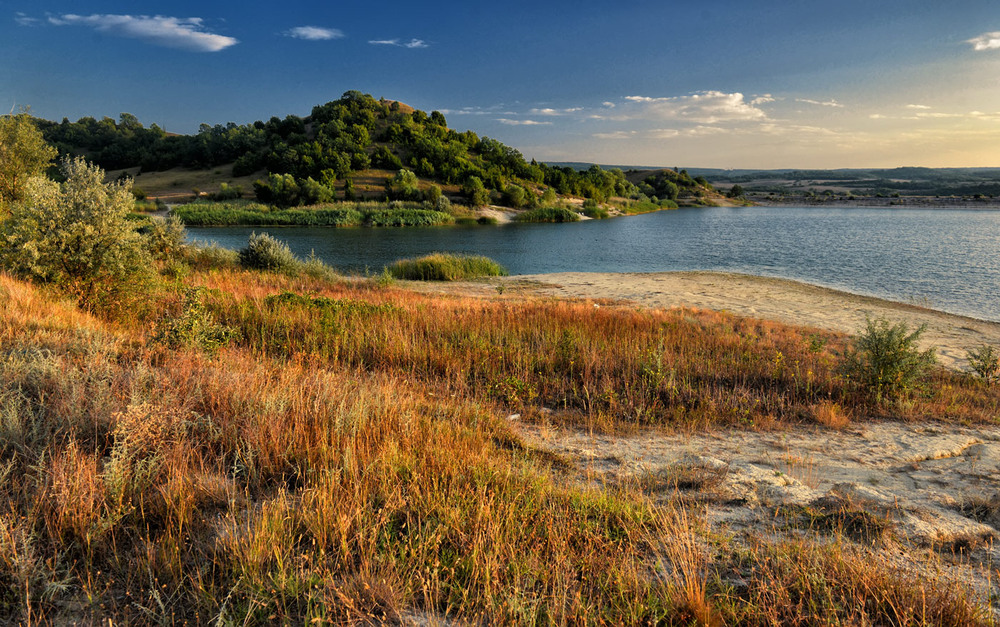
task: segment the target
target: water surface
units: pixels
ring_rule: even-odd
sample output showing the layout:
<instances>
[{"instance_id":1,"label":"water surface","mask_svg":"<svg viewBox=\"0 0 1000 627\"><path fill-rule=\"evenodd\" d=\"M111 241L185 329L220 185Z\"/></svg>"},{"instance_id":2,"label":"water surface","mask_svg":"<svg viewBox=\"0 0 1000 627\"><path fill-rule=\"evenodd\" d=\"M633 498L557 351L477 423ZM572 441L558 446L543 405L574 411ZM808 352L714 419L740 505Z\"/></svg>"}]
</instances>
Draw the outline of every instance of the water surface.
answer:
<instances>
[{"instance_id":1,"label":"water surface","mask_svg":"<svg viewBox=\"0 0 1000 627\"><path fill-rule=\"evenodd\" d=\"M188 228L192 240L213 241L230 248L244 247L251 231L267 232L284 241L301 257L313 252L329 264L345 272L378 272L391 261L437 251L486 255L498 261L516 275L570 271L621 272L651 272L689 270L716 270L792 279L856 293L918 304L987 320L1000 321L1000 211L932 209L820 208L753 207L684 209L616 219L562 224L512 224L488 227L350 228L262 228L238 227Z\"/></svg>"}]
</instances>

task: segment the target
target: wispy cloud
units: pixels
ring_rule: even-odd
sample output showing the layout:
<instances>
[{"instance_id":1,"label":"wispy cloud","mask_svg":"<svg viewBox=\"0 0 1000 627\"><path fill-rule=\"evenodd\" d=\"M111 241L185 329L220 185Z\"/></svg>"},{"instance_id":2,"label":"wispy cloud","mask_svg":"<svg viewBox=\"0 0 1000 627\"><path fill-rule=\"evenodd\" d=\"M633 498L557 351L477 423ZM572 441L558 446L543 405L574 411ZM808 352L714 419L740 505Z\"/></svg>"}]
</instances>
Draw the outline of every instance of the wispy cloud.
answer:
<instances>
[{"instance_id":1,"label":"wispy cloud","mask_svg":"<svg viewBox=\"0 0 1000 627\"><path fill-rule=\"evenodd\" d=\"M933 108L926 105L916 104L910 104L906 105L906 109L917 110L929 110Z\"/></svg>"},{"instance_id":2,"label":"wispy cloud","mask_svg":"<svg viewBox=\"0 0 1000 627\"><path fill-rule=\"evenodd\" d=\"M512 111L506 110L506 105L501 104L488 107L471 106L463 107L459 109L438 109L443 115L474 115L478 116L485 115L517 115Z\"/></svg>"},{"instance_id":3,"label":"wispy cloud","mask_svg":"<svg viewBox=\"0 0 1000 627\"><path fill-rule=\"evenodd\" d=\"M41 20L37 18L31 17L22 12L15 13L14 19L17 24L23 26L34 26L39 24Z\"/></svg>"},{"instance_id":4,"label":"wispy cloud","mask_svg":"<svg viewBox=\"0 0 1000 627\"><path fill-rule=\"evenodd\" d=\"M642 106L646 114L663 119L688 121L693 123L712 124L721 122L767 120L767 113L750 102L746 101L743 94L738 92L730 93L715 91L707 91L678 97L655 98L643 96L628 96L625 100Z\"/></svg>"},{"instance_id":5,"label":"wispy cloud","mask_svg":"<svg viewBox=\"0 0 1000 627\"><path fill-rule=\"evenodd\" d=\"M819 106L835 108L844 108L845 105L842 104L833 99L826 101L820 101L809 99L798 98L794 101L801 103Z\"/></svg>"},{"instance_id":6,"label":"wispy cloud","mask_svg":"<svg viewBox=\"0 0 1000 627\"><path fill-rule=\"evenodd\" d=\"M193 17L183 18L160 16L97 14L86 16L71 14L48 17L49 23L58 26L85 26L93 28L99 32L122 37L138 39L154 45L198 52L217 52L239 43L237 39L209 32L204 29L202 18Z\"/></svg>"},{"instance_id":7,"label":"wispy cloud","mask_svg":"<svg viewBox=\"0 0 1000 627\"><path fill-rule=\"evenodd\" d=\"M539 121L527 119L519 120L504 118L500 118L496 120L502 124L514 126L530 126L551 125L552 123L548 121Z\"/></svg>"},{"instance_id":8,"label":"wispy cloud","mask_svg":"<svg viewBox=\"0 0 1000 627\"><path fill-rule=\"evenodd\" d=\"M970 39L965 42L972 45L975 51L983 51L1000 49L1000 31L994 32L985 33L977 37Z\"/></svg>"},{"instance_id":9,"label":"wispy cloud","mask_svg":"<svg viewBox=\"0 0 1000 627\"><path fill-rule=\"evenodd\" d=\"M572 108L559 109L547 108L533 108L528 112L533 115L552 116L558 116L567 115L582 111L583 107L576 107Z\"/></svg>"},{"instance_id":10,"label":"wispy cloud","mask_svg":"<svg viewBox=\"0 0 1000 627\"><path fill-rule=\"evenodd\" d=\"M412 49L417 49L428 48L429 44L423 40L414 38L407 42L404 42L398 39L373 40L369 40L368 43L374 45L382 45L400 47Z\"/></svg>"},{"instance_id":11,"label":"wispy cloud","mask_svg":"<svg viewBox=\"0 0 1000 627\"><path fill-rule=\"evenodd\" d=\"M637 133L637 131L626 131L618 131L592 134L594 138L605 140L623 140L633 138Z\"/></svg>"},{"instance_id":12,"label":"wispy cloud","mask_svg":"<svg viewBox=\"0 0 1000 627\"><path fill-rule=\"evenodd\" d=\"M345 36L343 32L337 29L313 26L299 26L284 32L284 36L311 41L323 41L343 38Z\"/></svg>"}]
</instances>

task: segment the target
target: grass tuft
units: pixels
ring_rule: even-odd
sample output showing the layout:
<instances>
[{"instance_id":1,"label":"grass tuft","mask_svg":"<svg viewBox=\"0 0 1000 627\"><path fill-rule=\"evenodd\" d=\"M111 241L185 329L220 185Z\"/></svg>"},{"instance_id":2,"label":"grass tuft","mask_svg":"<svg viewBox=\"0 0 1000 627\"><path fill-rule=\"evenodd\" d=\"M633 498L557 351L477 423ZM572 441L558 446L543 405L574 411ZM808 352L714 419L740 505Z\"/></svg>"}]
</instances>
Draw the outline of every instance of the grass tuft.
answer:
<instances>
[{"instance_id":1,"label":"grass tuft","mask_svg":"<svg viewBox=\"0 0 1000 627\"><path fill-rule=\"evenodd\" d=\"M396 279L431 281L454 281L474 278L496 276L507 276L508 272L500 265L487 257L477 256L456 255L443 253L435 253L415 259L398 260L388 267L389 273Z\"/></svg>"}]
</instances>

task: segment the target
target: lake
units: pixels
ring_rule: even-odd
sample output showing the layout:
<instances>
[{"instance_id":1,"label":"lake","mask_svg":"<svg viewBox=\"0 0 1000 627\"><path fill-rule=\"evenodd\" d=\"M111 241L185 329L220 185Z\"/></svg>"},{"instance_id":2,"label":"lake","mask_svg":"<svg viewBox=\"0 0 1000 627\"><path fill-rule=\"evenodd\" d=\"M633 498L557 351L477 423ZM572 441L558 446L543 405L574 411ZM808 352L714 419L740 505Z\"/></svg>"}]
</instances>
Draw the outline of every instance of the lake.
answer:
<instances>
[{"instance_id":1,"label":"lake","mask_svg":"<svg viewBox=\"0 0 1000 627\"><path fill-rule=\"evenodd\" d=\"M646 272L689 270L715 270L792 279L865 295L918 304L986 320L1000 321L1000 210L748 207L685 209L615 219L562 224L514 224L495 226L398 228L262 228L238 227L188 228L190 239L202 242L214 241L229 248L243 248L251 231L267 232L286 242L301 257L313 253L342 272L376 273L394 260L436 251L487 255L501 263L514 275L569 271Z\"/></svg>"}]
</instances>

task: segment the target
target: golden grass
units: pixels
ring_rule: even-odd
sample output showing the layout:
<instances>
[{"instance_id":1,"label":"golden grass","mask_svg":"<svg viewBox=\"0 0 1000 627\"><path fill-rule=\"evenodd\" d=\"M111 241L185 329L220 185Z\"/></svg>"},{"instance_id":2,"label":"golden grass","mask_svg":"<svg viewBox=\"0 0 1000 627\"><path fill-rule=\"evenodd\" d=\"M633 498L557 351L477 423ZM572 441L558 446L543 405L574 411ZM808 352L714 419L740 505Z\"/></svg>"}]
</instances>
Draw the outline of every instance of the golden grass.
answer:
<instances>
[{"instance_id":1,"label":"golden grass","mask_svg":"<svg viewBox=\"0 0 1000 627\"><path fill-rule=\"evenodd\" d=\"M711 547L719 541L681 509L664 509L630 488L585 488L566 484L549 470L548 460L521 445L502 416L516 407L562 406L581 423L608 427L740 424L809 419L824 402L859 403L838 380L835 352L810 352L808 334L791 328L710 313L644 311L583 303L433 298L363 282L326 283L317 279L235 272L195 273L189 282L209 287L208 310L240 338L215 354L148 344L157 323L151 314L109 323L81 313L45 292L0 274L0 612L15 622L340 623L395 621L414 615L463 623L780 624L799 611L802 625L838 617L841 622L885 623L903 619L975 624L968 594L929 580L904 588L901 573L850 555L766 543L736 560L718 558ZM996 393L950 379L949 414L972 419L996 400ZM718 574L750 564L756 569L746 593L739 593ZM162 293L147 311L170 311L177 294ZM932 397L912 411L933 413L945 400ZM288 290L310 298L270 300Z\"/></svg>"}]
</instances>

